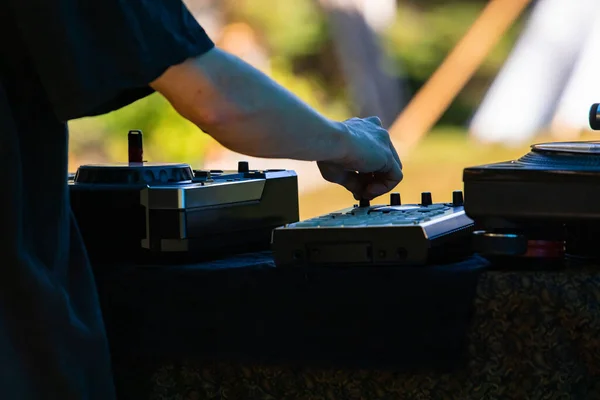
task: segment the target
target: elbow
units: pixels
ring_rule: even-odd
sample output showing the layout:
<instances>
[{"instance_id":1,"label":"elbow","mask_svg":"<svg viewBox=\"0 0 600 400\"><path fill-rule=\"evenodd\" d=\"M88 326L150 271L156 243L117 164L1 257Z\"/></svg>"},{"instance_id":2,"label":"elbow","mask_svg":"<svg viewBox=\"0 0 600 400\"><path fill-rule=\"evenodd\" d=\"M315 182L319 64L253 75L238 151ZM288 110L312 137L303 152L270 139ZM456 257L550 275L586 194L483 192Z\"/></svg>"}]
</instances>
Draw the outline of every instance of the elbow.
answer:
<instances>
[{"instance_id":1,"label":"elbow","mask_svg":"<svg viewBox=\"0 0 600 400\"><path fill-rule=\"evenodd\" d=\"M218 82L229 79L229 76L221 77L220 72L223 68L223 55L218 51L213 50L195 59L190 59L165 71L160 77L149 85L163 95L180 115L203 129L215 130L232 119L242 114L235 103L226 93L226 87Z\"/></svg>"},{"instance_id":2,"label":"elbow","mask_svg":"<svg viewBox=\"0 0 600 400\"><path fill-rule=\"evenodd\" d=\"M217 99L209 99L203 98L204 96L199 95L192 101L188 102L177 108L177 111L185 118L200 128L206 133L210 134L216 132L226 130L227 125L234 121L239 117L239 113L231 105L225 104Z\"/></svg>"},{"instance_id":3,"label":"elbow","mask_svg":"<svg viewBox=\"0 0 600 400\"><path fill-rule=\"evenodd\" d=\"M178 113L204 131L207 132L215 129L222 124L225 118L224 113L216 107L210 106L205 106L197 104L185 104L180 107L176 107Z\"/></svg>"}]
</instances>

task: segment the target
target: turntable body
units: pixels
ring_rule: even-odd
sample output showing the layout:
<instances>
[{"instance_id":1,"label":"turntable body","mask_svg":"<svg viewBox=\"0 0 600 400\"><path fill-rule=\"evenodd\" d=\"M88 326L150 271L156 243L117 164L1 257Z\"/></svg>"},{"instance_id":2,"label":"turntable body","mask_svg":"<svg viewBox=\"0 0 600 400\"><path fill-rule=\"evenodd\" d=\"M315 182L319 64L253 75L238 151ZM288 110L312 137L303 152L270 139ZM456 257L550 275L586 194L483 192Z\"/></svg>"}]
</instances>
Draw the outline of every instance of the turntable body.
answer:
<instances>
[{"instance_id":1,"label":"turntable body","mask_svg":"<svg viewBox=\"0 0 600 400\"><path fill-rule=\"evenodd\" d=\"M596 239L600 233L600 142L582 142L543 143L531 146L531 152L516 160L466 168L463 175L465 198L465 213L477 223L474 241L475 250L485 255L545 258L560 258L564 255L595 258L600 257L600 248Z\"/></svg>"}]
</instances>

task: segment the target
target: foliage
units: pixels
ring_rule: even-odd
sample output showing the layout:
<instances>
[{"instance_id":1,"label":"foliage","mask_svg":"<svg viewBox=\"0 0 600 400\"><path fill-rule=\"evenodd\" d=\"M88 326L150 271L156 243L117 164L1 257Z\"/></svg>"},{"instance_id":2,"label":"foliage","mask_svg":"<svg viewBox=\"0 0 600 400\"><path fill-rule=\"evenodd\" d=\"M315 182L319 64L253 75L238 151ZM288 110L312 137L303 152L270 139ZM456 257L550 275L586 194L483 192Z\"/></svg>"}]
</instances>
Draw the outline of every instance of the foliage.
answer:
<instances>
[{"instance_id":1,"label":"foliage","mask_svg":"<svg viewBox=\"0 0 600 400\"><path fill-rule=\"evenodd\" d=\"M269 52L278 57L289 60L295 57L311 54L320 51L322 45L327 39L326 23L323 15L316 0L272 0L231 0L226 2L229 18L235 21L243 21L251 25L262 34L263 41L268 47Z\"/></svg>"},{"instance_id":2,"label":"foliage","mask_svg":"<svg viewBox=\"0 0 600 400\"><path fill-rule=\"evenodd\" d=\"M224 9L228 22L246 22L255 30L271 56L271 76L313 107L333 118L343 119L349 116L348 98L332 50L327 21L316 0L224 0L216 3ZM204 149L213 140L193 125L179 116L161 96L154 94L122 109L100 117L82 119L71 123L71 152L78 156L95 153L109 161L124 161L126 154L126 132L131 129L141 129L144 133L146 159L156 161L184 161L196 164L201 162ZM392 60L390 73L403 76L412 94L428 79L476 18L485 4L484 0L465 0L452 2L435 0L399 1L399 11L395 22L382 37L383 48ZM467 120L506 57L519 30L518 25L499 43L472 80L443 117L441 124L460 126Z\"/></svg>"},{"instance_id":3,"label":"foliage","mask_svg":"<svg viewBox=\"0 0 600 400\"><path fill-rule=\"evenodd\" d=\"M479 15L485 5L482 1L472 2L429 2L429 8L420 3L420 8L403 2L400 6L396 21L384 34L382 40L385 51L395 64L395 73L402 73L406 80L409 88L413 93L419 89L443 62L445 58L460 40ZM490 84L508 56L521 28L520 20L500 40L485 60L469 83L459 95L439 123L459 126L464 124L483 97L485 90Z\"/></svg>"},{"instance_id":4,"label":"foliage","mask_svg":"<svg viewBox=\"0 0 600 400\"><path fill-rule=\"evenodd\" d=\"M272 68L270 76L281 85L289 90L302 100L312 107L318 110L327 117L340 120L345 119L350 117L349 111L343 99L337 100L331 99L328 92L329 88L325 82L310 76L305 76L293 73L291 63L281 59L272 62Z\"/></svg>"},{"instance_id":5,"label":"foliage","mask_svg":"<svg viewBox=\"0 0 600 400\"><path fill-rule=\"evenodd\" d=\"M158 94L153 94L121 109L105 115L71 122L72 139L71 144L72 152L84 151L91 146L85 144L91 143L94 147L101 146L107 161L118 162L126 161L127 149L127 132L132 129L140 129L144 134L144 157L149 161L178 162L184 160L189 163L198 164L202 161L203 150L210 138L202 132L194 125L180 116L163 97Z\"/></svg>"}]
</instances>

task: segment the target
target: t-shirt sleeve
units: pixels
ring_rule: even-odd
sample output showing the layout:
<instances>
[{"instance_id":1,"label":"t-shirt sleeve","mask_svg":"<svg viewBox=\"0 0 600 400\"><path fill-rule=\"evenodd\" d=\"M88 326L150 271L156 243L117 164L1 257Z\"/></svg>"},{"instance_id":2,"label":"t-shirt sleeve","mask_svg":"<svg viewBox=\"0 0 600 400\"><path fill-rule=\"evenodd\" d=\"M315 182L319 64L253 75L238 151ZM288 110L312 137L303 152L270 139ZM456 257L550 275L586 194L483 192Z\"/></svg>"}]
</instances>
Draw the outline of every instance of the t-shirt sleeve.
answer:
<instances>
[{"instance_id":1,"label":"t-shirt sleeve","mask_svg":"<svg viewBox=\"0 0 600 400\"><path fill-rule=\"evenodd\" d=\"M11 0L16 21L28 52L57 115L62 121L111 112L154 92L148 85L170 67L211 50L215 45L181 0Z\"/></svg>"}]
</instances>

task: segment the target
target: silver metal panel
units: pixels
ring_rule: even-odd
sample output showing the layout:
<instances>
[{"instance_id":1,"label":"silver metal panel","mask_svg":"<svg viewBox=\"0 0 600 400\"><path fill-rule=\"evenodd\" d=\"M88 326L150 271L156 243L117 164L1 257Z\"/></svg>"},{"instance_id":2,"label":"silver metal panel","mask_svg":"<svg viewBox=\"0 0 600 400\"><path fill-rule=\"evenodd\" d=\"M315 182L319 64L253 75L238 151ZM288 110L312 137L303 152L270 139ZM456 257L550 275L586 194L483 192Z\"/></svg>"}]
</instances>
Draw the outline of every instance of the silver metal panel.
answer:
<instances>
[{"instance_id":1,"label":"silver metal panel","mask_svg":"<svg viewBox=\"0 0 600 400\"><path fill-rule=\"evenodd\" d=\"M186 209L203 207L260 200L266 183L264 179L212 183L203 184L193 184L182 186L153 186L146 188L141 191L141 204L149 209Z\"/></svg>"}]
</instances>

